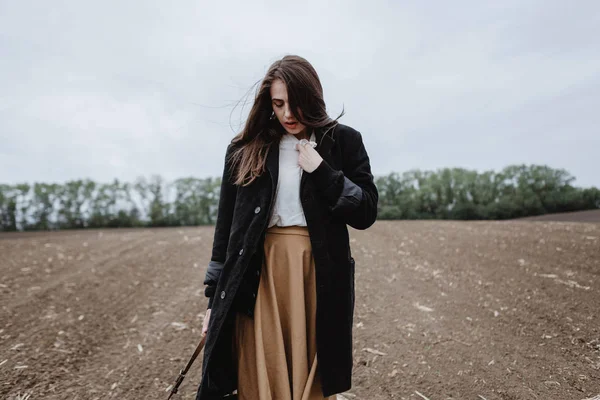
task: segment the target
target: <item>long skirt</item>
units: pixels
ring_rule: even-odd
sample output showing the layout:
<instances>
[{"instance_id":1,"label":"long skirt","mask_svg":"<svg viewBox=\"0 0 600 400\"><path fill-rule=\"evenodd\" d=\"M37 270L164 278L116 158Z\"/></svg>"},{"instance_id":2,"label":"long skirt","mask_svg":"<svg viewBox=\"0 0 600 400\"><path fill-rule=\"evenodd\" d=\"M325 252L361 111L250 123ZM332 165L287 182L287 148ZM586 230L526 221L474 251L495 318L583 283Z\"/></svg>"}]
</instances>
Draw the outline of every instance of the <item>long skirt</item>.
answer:
<instances>
[{"instance_id":1,"label":"long skirt","mask_svg":"<svg viewBox=\"0 0 600 400\"><path fill-rule=\"evenodd\" d=\"M275 226L267 229L264 245L264 257L253 319L241 313L237 314L235 323L234 350L237 355L238 385L238 395L240 400L324 400L317 368L316 333L316 283L315 266L307 227L298 226L282 227ZM336 396L330 396L326 400L334 400Z\"/></svg>"}]
</instances>

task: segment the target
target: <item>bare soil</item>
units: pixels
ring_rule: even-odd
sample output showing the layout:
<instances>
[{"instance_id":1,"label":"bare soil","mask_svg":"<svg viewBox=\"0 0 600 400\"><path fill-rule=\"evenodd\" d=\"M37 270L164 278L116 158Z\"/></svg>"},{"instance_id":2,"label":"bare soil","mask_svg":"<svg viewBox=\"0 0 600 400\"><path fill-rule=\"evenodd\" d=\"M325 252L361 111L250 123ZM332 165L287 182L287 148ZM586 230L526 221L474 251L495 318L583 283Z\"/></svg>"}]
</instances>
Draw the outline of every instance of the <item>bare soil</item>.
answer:
<instances>
[{"instance_id":1,"label":"bare soil","mask_svg":"<svg viewBox=\"0 0 600 400\"><path fill-rule=\"evenodd\" d=\"M586 211L582 211L562 213L548 214L540 216L522 218L521 220L540 221L551 221L574 222L581 222L600 223L600 210L588 210Z\"/></svg>"},{"instance_id":2,"label":"bare soil","mask_svg":"<svg viewBox=\"0 0 600 400\"><path fill-rule=\"evenodd\" d=\"M592 398L600 393L600 223L514 221L500 222L379 221L369 231L351 231L353 255L356 260L356 301L353 387L345 396L349 399L578 399ZM205 305L202 282L212 246L213 227L174 229L100 230L0 235L0 399L167 399L168 389L198 343ZM197 360L182 386L178 399L193 399L200 379L201 360Z\"/></svg>"}]
</instances>

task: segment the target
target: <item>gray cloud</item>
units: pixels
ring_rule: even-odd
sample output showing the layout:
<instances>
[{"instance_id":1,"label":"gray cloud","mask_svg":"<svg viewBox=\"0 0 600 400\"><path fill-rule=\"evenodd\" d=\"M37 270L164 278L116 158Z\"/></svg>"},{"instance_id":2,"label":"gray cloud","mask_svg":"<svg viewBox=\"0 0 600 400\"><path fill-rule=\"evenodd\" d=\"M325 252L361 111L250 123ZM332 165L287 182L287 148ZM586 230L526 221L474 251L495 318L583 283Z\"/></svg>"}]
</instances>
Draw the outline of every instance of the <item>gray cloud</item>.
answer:
<instances>
[{"instance_id":1,"label":"gray cloud","mask_svg":"<svg viewBox=\"0 0 600 400\"><path fill-rule=\"evenodd\" d=\"M135 1L97 3L70 1L46 3L28 1L0 2L0 182L62 181L84 177L108 181L158 173L169 179L185 176L219 176L225 147L244 114L239 108L231 115L234 105L263 74L270 63L285 54L297 53L312 61L321 76L330 113L336 116L344 106L346 114L342 121L362 131L376 173L458 166L481 170L498 169L513 163L537 163L570 170L580 186L599 185L600 102L600 5L592 0L569 4L559 1L508 1L494 3L474 1L451 2L322 2L297 3L267 2L213 2L181 1L174 3Z\"/></svg>"}]
</instances>

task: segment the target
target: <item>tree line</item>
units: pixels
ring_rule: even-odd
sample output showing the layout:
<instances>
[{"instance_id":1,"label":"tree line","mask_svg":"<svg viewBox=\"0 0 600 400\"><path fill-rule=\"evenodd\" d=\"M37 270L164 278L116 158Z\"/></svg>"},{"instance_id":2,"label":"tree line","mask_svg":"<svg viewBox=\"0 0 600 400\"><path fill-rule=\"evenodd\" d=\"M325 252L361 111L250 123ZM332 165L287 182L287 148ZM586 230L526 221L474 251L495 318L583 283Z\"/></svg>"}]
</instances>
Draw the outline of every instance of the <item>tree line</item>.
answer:
<instances>
[{"instance_id":1,"label":"tree line","mask_svg":"<svg viewBox=\"0 0 600 400\"><path fill-rule=\"evenodd\" d=\"M393 173L385 177L377 178L376 182L380 193L379 212L379 219L446 219L469 220L502 220L553 213L587 210L600 208L600 190L596 188L581 188L573 186L575 178L565 170L536 165L514 165L504 168L501 172L488 171L481 173L461 168L443 169L435 172L414 170L401 174Z\"/></svg>"},{"instance_id":2,"label":"tree line","mask_svg":"<svg viewBox=\"0 0 600 400\"><path fill-rule=\"evenodd\" d=\"M110 183L99 183L89 180L74 180L63 184L27 183L12 185L0 184L0 231L15 231L126 227L154 227L210 225L215 223L220 189L220 178L184 178L169 182L156 175L149 179L139 178L133 183L114 181ZM434 171L414 170L377 177L375 181L379 191L379 219L454 219L463 220L486 219L500 220L552 213L596 209L600 208L600 190L596 188L580 188L572 185L575 178L565 170L536 165L512 165L499 172L490 171L480 172L459 168L447 168Z\"/></svg>"}]
</instances>

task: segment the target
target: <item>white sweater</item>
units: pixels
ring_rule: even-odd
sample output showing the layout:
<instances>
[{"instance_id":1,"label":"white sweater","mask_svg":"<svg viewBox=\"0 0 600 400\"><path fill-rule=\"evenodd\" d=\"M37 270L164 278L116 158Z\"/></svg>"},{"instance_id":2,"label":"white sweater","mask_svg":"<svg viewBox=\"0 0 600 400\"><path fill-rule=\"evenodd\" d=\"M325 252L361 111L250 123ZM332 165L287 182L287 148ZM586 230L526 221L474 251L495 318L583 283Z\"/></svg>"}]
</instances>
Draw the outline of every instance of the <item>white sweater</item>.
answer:
<instances>
[{"instance_id":1,"label":"white sweater","mask_svg":"<svg viewBox=\"0 0 600 400\"><path fill-rule=\"evenodd\" d=\"M268 227L275 226L307 226L306 221L300 199L300 182L303 171L298 164L299 152L294 147L299 141L294 135L286 133L281 139L279 147L279 170L277 188L274 206ZM310 140L315 141L315 134L312 133Z\"/></svg>"}]
</instances>

